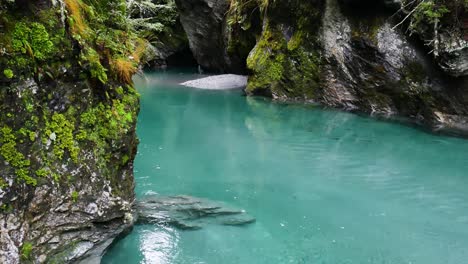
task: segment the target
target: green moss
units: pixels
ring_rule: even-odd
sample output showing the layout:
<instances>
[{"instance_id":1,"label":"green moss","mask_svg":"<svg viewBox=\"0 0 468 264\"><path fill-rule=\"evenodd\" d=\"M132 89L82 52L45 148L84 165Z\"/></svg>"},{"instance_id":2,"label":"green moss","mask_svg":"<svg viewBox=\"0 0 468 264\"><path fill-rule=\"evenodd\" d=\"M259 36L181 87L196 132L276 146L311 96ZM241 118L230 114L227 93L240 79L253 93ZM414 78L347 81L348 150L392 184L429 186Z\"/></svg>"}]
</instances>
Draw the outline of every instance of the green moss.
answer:
<instances>
[{"instance_id":1,"label":"green moss","mask_svg":"<svg viewBox=\"0 0 468 264\"><path fill-rule=\"evenodd\" d=\"M42 168L38 170L36 170L35 174L39 177L45 178L46 177L50 174L50 171L48 169Z\"/></svg>"},{"instance_id":2,"label":"green moss","mask_svg":"<svg viewBox=\"0 0 468 264\"><path fill-rule=\"evenodd\" d=\"M4 213L8 213L12 212L13 208L11 204L2 204L0 207L0 212Z\"/></svg>"},{"instance_id":3,"label":"green moss","mask_svg":"<svg viewBox=\"0 0 468 264\"><path fill-rule=\"evenodd\" d=\"M31 142L34 142L36 138L36 133L32 131L30 131L28 135Z\"/></svg>"},{"instance_id":4,"label":"green moss","mask_svg":"<svg viewBox=\"0 0 468 264\"><path fill-rule=\"evenodd\" d=\"M77 202L79 197L79 193L77 191L73 191L71 194L72 201L75 203Z\"/></svg>"},{"instance_id":5,"label":"green moss","mask_svg":"<svg viewBox=\"0 0 468 264\"><path fill-rule=\"evenodd\" d=\"M287 43L281 32L270 29L266 29L261 39L250 55L247 61L248 68L255 72L249 79L248 85L246 89L247 93L256 93L256 91L268 90L277 96L285 96L291 98L301 97L314 98L314 90L318 87L320 70L319 66L320 60L315 50L308 51L302 45L305 32L301 30L296 31Z\"/></svg>"},{"instance_id":6,"label":"green moss","mask_svg":"<svg viewBox=\"0 0 468 264\"><path fill-rule=\"evenodd\" d=\"M127 164L130 159L131 158L127 155L123 155L122 158L122 163L120 164L124 165Z\"/></svg>"},{"instance_id":7,"label":"green moss","mask_svg":"<svg viewBox=\"0 0 468 264\"><path fill-rule=\"evenodd\" d=\"M54 47L52 41L50 41L49 35L45 28L42 24L35 22L29 24L22 22L20 22L15 25L15 29L13 33L12 46L14 51L26 54L38 60L44 60L50 57L53 53Z\"/></svg>"},{"instance_id":8,"label":"green moss","mask_svg":"<svg viewBox=\"0 0 468 264\"><path fill-rule=\"evenodd\" d=\"M10 69L5 69L3 72L4 76L9 79L12 79L14 76L14 74L12 70Z\"/></svg>"},{"instance_id":9,"label":"green moss","mask_svg":"<svg viewBox=\"0 0 468 264\"><path fill-rule=\"evenodd\" d=\"M21 259L24 261L26 260L30 260L32 256L31 255L33 248L33 247L32 243L28 242L25 242L22 246L20 251L21 255Z\"/></svg>"},{"instance_id":10,"label":"green moss","mask_svg":"<svg viewBox=\"0 0 468 264\"><path fill-rule=\"evenodd\" d=\"M2 178L0 178L0 189L2 189L8 187L8 185L6 181Z\"/></svg>"},{"instance_id":11,"label":"green moss","mask_svg":"<svg viewBox=\"0 0 468 264\"><path fill-rule=\"evenodd\" d=\"M249 55L247 62L247 67L251 72L246 90L248 94L270 95L276 98L315 99L320 81L320 65L321 61L319 52L320 48L318 29L320 22L320 7L307 1L267 1L264 17L262 33L255 47ZM259 7L266 4L262 0Z\"/></svg>"},{"instance_id":12,"label":"green moss","mask_svg":"<svg viewBox=\"0 0 468 264\"><path fill-rule=\"evenodd\" d=\"M89 28L89 34L81 36L81 41L74 41L68 19L65 26L61 22L58 7L29 1L25 7L17 10L22 12L4 12L0 17L0 44L2 51L0 58L0 79L7 83L7 78L13 78L18 81L33 78L41 88L33 95L33 89L24 89L14 85L0 93L0 98L4 103L0 115L0 163L4 164L0 181L0 187L6 192L0 202L1 208L6 208L12 197L18 197L15 203L10 203L15 207L27 205L32 197L25 195L16 196L18 192L24 193L34 191L33 186L47 184L59 193L70 188L77 180L77 186L83 185L89 172L95 172L103 178L109 179L117 191L123 187L131 186L131 178L121 181L122 171L133 157L136 140L133 133L138 107L138 97L131 87L123 85L112 71L112 58L119 57L126 58L135 57L136 39L134 32L125 25L126 19L124 1L105 1L71 0L88 6L82 15ZM78 194L70 193L72 199L76 201ZM71 171L78 172L79 177L72 177ZM21 91L21 98L13 97ZM133 64L137 65L137 60L132 60ZM78 165L86 163L86 168ZM23 248L28 252L28 244ZM69 10L64 13L70 15Z\"/></svg>"},{"instance_id":13,"label":"green moss","mask_svg":"<svg viewBox=\"0 0 468 264\"><path fill-rule=\"evenodd\" d=\"M247 67L255 71L255 74L249 80L247 88L247 92L252 92L257 89L264 89L270 85L278 81L282 78L285 56L282 51L287 45L280 32L274 30L267 27L257 45L247 59Z\"/></svg>"},{"instance_id":14,"label":"green moss","mask_svg":"<svg viewBox=\"0 0 468 264\"><path fill-rule=\"evenodd\" d=\"M288 49L288 50L292 51L295 50L300 47L301 44L303 40L303 36L304 32L301 30L299 30L295 32L289 41L287 45Z\"/></svg>"},{"instance_id":15,"label":"green moss","mask_svg":"<svg viewBox=\"0 0 468 264\"><path fill-rule=\"evenodd\" d=\"M2 144L0 148L0 154L14 169L17 176L17 180L22 181L28 184L33 186L37 185L37 180L29 176L29 172L30 160L25 158L23 154L17 150L17 138L10 127L5 126L1 129L1 133L0 142Z\"/></svg>"},{"instance_id":16,"label":"green moss","mask_svg":"<svg viewBox=\"0 0 468 264\"><path fill-rule=\"evenodd\" d=\"M51 118L51 120L46 122L46 127L45 132L51 141L52 140L54 145L53 150L54 154L58 159L62 159L66 150L68 151L72 160L76 162L78 157L79 149L74 139L73 133L75 128L74 123L66 118L64 114L54 113Z\"/></svg>"}]
</instances>

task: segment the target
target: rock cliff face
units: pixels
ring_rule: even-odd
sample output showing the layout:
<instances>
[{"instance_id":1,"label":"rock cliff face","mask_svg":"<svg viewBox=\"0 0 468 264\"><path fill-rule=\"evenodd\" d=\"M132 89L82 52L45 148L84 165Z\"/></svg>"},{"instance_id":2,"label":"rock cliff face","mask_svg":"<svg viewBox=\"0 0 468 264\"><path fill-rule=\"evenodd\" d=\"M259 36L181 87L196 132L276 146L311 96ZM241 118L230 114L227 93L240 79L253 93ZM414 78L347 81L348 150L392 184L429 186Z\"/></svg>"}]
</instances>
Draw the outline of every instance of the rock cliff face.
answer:
<instances>
[{"instance_id":1,"label":"rock cliff face","mask_svg":"<svg viewBox=\"0 0 468 264\"><path fill-rule=\"evenodd\" d=\"M398 1L382 1L367 5L353 1L326 0L308 1L290 0L286 1L271 1L264 12L262 34L247 60L248 67L251 72L246 92L252 95L267 95L278 99L316 102L335 107L393 118L405 118L414 122L426 125L434 130L467 134L468 130L468 85L466 77L449 77L463 75L464 63L463 54L456 49L445 60L442 54L448 50L442 48L439 57L435 58L439 65L452 65L448 67L437 67L422 46L394 27L401 19L391 15L398 9Z\"/></svg>"},{"instance_id":2,"label":"rock cliff face","mask_svg":"<svg viewBox=\"0 0 468 264\"><path fill-rule=\"evenodd\" d=\"M111 240L132 224L131 206L134 200L133 161L138 143L135 133L136 116L139 108L138 95L131 84L131 76L135 71L144 50L144 41L135 36L125 21L125 1L79 1L75 0L55 1L0 1L0 211L0 263L66 263L76 261L91 255L99 256Z\"/></svg>"},{"instance_id":3,"label":"rock cliff face","mask_svg":"<svg viewBox=\"0 0 468 264\"><path fill-rule=\"evenodd\" d=\"M205 69L211 71L224 73L228 72L235 73L241 73L245 72L246 66L245 58L255 43L255 35L242 33L251 31L250 25L244 24L242 30L240 25L234 25L227 20L227 15L230 10L230 1L226 0L176 0L181 22L187 35L192 52L199 65ZM256 17L258 11L253 10L249 16L249 22L251 16ZM243 7L248 10L252 5Z\"/></svg>"}]
</instances>

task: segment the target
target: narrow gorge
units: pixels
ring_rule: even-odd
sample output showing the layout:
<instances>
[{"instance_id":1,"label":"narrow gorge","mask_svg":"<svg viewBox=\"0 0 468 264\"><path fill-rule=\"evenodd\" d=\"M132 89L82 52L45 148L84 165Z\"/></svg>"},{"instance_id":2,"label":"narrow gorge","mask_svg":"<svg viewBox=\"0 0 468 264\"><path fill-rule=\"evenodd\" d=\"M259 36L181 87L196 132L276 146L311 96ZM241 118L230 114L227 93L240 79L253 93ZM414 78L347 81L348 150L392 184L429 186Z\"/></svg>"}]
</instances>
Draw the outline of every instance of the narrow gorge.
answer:
<instances>
[{"instance_id":1,"label":"narrow gorge","mask_svg":"<svg viewBox=\"0 0 468 264\"><path fill-rule=\"evenodd\" d=\"M0 263L266 263L362 263L367 259L369 263L456 263L468 256L462 247L468 246L468 239L463 230L466 195L461 187L468 186L466 158L468 127L468 0L35 0L0 0ZM203 82L193 83L203 76L210 82L234 81L233 86L246 85L240 89L203 90ZM152 243L163 246L145 252L145 247L132 248L153 233ZM429 241L428 232L448 246L442 249ZM385 251L371 245L386 237ZM429 219L413 218L402 220L416 212ZM356 222L375 227L366 230ZM413 237L403 235L407 227ZM333 250L327 243L340 246ZM354 206L360 214L348 209Z\"/></svg>"}]
</instances>

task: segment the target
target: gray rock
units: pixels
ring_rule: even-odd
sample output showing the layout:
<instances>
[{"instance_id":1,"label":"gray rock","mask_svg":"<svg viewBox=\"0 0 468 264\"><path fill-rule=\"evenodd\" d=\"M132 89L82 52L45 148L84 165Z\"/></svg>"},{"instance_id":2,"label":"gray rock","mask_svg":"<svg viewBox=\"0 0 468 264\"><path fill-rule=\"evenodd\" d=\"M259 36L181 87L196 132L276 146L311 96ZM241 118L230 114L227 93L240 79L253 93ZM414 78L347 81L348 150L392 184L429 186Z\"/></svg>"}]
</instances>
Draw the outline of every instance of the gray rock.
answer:
<instances>
[{"instance_id":1,"label":"gray rock","mask_svg":"<svg viewBox=\"0 0 468 264\"><path fill-rule=\"evenodd\" d=\"M249 224L255 222L254 218L241 209L231 207L222 203L189 196L149 196L137 202L135 208L138 218L137 223L148 223L162 225L169 225L186 230L192 230L199 229L206 225L213 224L239 226Z\"/></svg>"},{"instance_id":2,"label":"gray rock","mask_svg":"<svg viewBox=\"0 0 468 264\"><path fill-rule=\"evenodd\" d=\"M215 90L224 90L229 89L242 88L247 85L247 76L238 75L230 74L226 74L222 75L219 75L202 78L181 83L181 85L202 89Z\"/></svg>"},{"instance_id":3,"label":"gray rock","mask_svg":"<svg viewBox=\"0 0 468 264\"><path fill-rule=\"evenodd\" d=\"M468 38L464 39L458 36L455 37L447 34L441 34L440 39L441 49L436 59L440 67L447 73L453 76L457 77L468 76Z\"/></svg>"}]
</instances>

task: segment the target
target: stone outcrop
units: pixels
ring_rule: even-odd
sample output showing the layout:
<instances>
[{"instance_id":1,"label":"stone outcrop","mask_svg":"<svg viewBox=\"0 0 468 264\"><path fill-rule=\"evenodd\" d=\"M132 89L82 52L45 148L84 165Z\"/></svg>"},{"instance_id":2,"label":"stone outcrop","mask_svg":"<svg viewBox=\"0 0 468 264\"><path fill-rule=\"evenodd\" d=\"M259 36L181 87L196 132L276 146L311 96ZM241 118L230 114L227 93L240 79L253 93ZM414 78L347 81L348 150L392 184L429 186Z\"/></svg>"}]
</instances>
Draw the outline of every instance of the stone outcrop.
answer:
<instances>
[{"instance_id":1,"label":"stone outcrop","mask_svg":"<svg viewBox=\"0 0 468 264\"><path fill-rule=\"evenodd\" d=\"M87 4L70 0L65 2L41 0L30 2L25 6L24 1L0 1L0 144L0 263L10 264L23 263L68 263L80 260L90 255L99 255L114 238L133 223L131 212L134 196L133 162L138 141L135 134L136 118L139 108L138 95L131 84L131 75L135 72L142 54L134 50L145 50L139 45L140 41L130 30L123 35L118 21L124 21L126 15L120 1L93 1L94 18L84 17L83 13L92 9ZM111 17L103 16L98 10L122 10ZM101 23L104 17L108 24Z\"/></svg>"}]
</instances>

